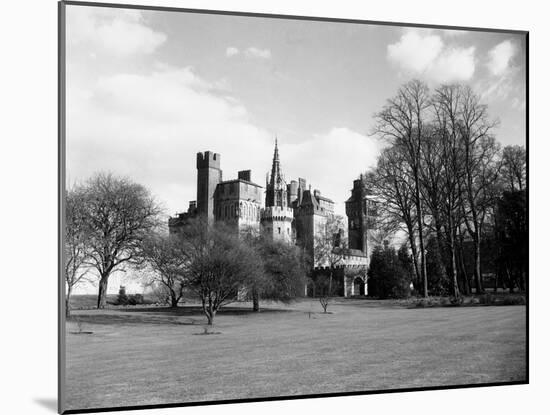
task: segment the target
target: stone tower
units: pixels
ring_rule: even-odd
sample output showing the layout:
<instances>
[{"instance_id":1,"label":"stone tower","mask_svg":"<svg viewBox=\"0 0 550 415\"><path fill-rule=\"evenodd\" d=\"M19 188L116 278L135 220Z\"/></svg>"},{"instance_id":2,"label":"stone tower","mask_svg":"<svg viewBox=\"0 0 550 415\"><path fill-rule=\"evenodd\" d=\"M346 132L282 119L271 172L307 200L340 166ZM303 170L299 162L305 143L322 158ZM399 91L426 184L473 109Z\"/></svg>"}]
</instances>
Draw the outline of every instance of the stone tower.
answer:
<instances>
[{"instance_id":1,"label":"stone tower","mask_svg":"<svg viewBox=\"0 0 550 415\"><path fill-rule=\"evenodd\" d=\"M292 225L294 216L292 207L288 204L287 185L281 170L277 140L276 138L271 173L270 177L266 181L266 189L265 208L262 213L261 218L262 231L274 240L279 240L289 242L293 240Z\"/></svg>"},{"instance_id":2,"label":"stone tower","mask_svg":"<svg viewBox=\"0 0 550 415\"><path fill-rule=\"evenodd\" d=\"M205 215L208 219L209 222L214 220L214 193L218 184L222 181L222 172L220 168L220 155L207 150L206 152L197 153L197 199L196 207L198 215Z\"/></svg>"},{"instance_id":3,"label":"stone tower","mask_svg":"<svg viewBox=\"0 0 550 415\"><path fill-rule=\"evenodd\" d=\"M362 175L361 177L353 182L352 196L346 202L346 214L348 217L348 236L349 248L358 250L367 255L369 254L368 237L368 233L371 223L371 213L374 213L373 205L374 201L368 194Z\"/></svg>"}]
</instances>

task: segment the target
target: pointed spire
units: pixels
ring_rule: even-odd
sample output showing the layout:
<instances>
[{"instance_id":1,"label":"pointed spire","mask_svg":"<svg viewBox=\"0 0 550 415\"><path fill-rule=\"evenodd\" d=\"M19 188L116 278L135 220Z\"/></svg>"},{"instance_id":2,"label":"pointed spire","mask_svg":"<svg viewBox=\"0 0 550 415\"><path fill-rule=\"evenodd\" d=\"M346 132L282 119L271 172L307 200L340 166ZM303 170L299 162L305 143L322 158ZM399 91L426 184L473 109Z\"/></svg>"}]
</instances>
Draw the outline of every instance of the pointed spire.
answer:
<instances>
[{"instance_id":1,"label":"pointed spire","mask_svg":"<svg viewBox=\"0 0 550 415\"><path fill-rule=\"evenodd\" d=\"M286 206L286 184L283 177L280 166L278 146L278 139L275 135L275 145L272 166L269 184L265 184L267 188L266 193L266 206Z\"/></svg>"},{"instance_id":2,"label":"pointed spire","mask_svg":"<svg viewBox=\"0 0 550 415\"><path fill-rule=\"evenodd\" d=\"M279 159L278 144L278 140L276 135L275 137L275 145L273 161L275 162L276 160L278 163Z\"/></svg>"}]
</instances>

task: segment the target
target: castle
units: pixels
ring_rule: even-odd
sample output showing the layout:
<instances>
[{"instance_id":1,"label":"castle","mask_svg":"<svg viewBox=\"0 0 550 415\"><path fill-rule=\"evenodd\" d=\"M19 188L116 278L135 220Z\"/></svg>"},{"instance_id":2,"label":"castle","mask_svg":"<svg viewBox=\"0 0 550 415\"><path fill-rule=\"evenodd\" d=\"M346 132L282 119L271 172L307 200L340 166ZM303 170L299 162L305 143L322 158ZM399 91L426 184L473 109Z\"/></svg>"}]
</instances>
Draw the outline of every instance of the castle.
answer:
<instances>
[{"instance_id":1,"label":"castle","mask_svg":"<svg viewBox=\"0 0 550 415\"><path fill-rule=\"evenodd\" d=\"M223 221L237 233L250 231L265 235L275 240L299 245L304 249L313 265L313 273L323 273L327 267L326 259L321 258L316 249L316 237L326 230L327 225L334 217L334 201L321 195L320 191L307 186L305 179L292 180L287 184L281 168L278 145L276 139L271 170L266 178L265 191L263 187L252 181L251 170L239 171L236 179L223 181L220 154L209 151L197 153L196 163L197 173L197 201L190 201L188 211L169 218L169 233L177 233L189 219L200 215L206 217L208 221ZM337 277L341 282L338 294L344 296L365 295L367 286L366 270L370 256L369 229L372 225L371 214L374 202L364 187L363 180L354 180L351 197L345 202L348 221L348 241L343 240L344 230L340 230L334 237L334 250L339 256Z\"/></svg>"}]
</instances>

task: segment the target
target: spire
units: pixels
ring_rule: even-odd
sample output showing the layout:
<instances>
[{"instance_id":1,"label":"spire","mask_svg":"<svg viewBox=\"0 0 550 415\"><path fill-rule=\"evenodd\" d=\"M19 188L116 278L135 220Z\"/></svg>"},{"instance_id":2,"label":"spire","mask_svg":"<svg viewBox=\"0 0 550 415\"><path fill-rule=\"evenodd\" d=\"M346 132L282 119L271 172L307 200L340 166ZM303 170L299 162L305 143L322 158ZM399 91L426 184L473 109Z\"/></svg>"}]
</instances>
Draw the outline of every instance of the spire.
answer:
<instances>
[{"instance_id":1,"label":"spire","mask_svg":"<svg viewBox=\"0 0 550 415\"><path fill-rule=\"evenodd\" d=\"M279 178L281 178L280 164L278 146L278 141L276 136L275 138L275 145L273 158L271 175L271 179L270 183L272 184L277 183Z\"/></svg>"},{"instance_id":2,"label":"spire","mask_svg":"<svg viewBox=\"0 0 550 415\"><path fill-rule=\"evenodd\" d=\"M281 171L278 147L278 140L275 136L275 145L270 179L268 184L266 186L266 206L287 206L286 195L286 185Z\"/></svg>"}]
</instances>

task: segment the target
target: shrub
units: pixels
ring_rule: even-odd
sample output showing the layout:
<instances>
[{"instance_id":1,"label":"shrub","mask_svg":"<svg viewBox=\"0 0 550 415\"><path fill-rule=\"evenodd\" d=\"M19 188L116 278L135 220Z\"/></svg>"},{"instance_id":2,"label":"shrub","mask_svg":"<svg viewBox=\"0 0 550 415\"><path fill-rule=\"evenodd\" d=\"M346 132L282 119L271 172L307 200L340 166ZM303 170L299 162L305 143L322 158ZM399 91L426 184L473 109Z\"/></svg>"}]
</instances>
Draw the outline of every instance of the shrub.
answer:
<instances>
[{"instance_id":1,"label":"shrub","mask_svg":"<svg viewBox=\"0 0 550 415\"><path fill-rule=\"evenodd\" d=\"M502 305L524 305L526 304L526 300L524 296L505 296L502 302Z\"/></svg>"},{"instance_id":2,"label":"shrub","mask_svg":"<svg viewBox=\"0 0 550 415\"><path fill-rule=\"evenodd\" d=\"M451 296L449 299L450 304L454 306L459 306L463 304L464 302L464 297L462 296L456 296L458 297Z\"/></svg>"},{"instance_id":3,"label":"shrub","mask_svg":"<svg viewBox=\"0 0 550 415\"><path fill-rule=\"evenodd\" d=\"M126 291L124 286L120 286L118 295L117 300L115 304L118 305L126 305L129 303L129 299L127 295L126 296Z\"/></svg>"},{"instance_id":4,"label":"shrub","mask_svg":"<svg viewBox=\"0 0 550 415\"><path fill-rule=\"evenodd\" d=\"M479 303L485 305L490 305L495 303L495 297L492 295L488 293L487 293L480 296L479 297Z\"/></svg>"},{"instance_id":5,"label":"shrub","mask_svg":"<svg viewBox=\"0 0 550 415\"><path fill-rule=\"evenodd\" d=\"M380 246L375 247L372 254L368 274L370 285L370 295L382 298L402 298L410 296L411 273L407 266L403 264L401 259L396 252L394 248L385 243L384 247Z\"/></svg>"}]
</instances>

